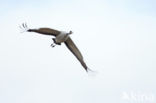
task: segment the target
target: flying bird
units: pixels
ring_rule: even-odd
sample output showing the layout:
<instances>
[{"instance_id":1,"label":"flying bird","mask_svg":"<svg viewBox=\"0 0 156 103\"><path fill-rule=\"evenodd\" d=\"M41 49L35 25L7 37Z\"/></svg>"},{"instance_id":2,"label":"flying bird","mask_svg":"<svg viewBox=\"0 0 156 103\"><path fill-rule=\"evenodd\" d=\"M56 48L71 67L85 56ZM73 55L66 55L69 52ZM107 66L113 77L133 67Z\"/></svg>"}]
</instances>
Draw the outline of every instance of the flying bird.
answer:
<instances>
[{"instance_id":1,"label":"flying bird","mask_svg":"<svg viewBox=\"0 0 156 103\"><path fill-rule=\"evenodd\" d=\"M67 47L74 55L79 61L86 71L88 72L88 70L90 70L87 66L85 62L84 61L83 57L81 53L77 47L74 43L72 39L71 40L70 35L74 32L70 31L68 33L66 32L53 29L49 28L45 28L33 29L29 29L25 23L24 23L19 27L22 29L26 32L34 32L46 35L54 36L56 38L52 38L53 42L51 45L53 47L55 47L57 45L61 45L61 43L65 43L65 44Z\"/></svg>"}]
</instances>

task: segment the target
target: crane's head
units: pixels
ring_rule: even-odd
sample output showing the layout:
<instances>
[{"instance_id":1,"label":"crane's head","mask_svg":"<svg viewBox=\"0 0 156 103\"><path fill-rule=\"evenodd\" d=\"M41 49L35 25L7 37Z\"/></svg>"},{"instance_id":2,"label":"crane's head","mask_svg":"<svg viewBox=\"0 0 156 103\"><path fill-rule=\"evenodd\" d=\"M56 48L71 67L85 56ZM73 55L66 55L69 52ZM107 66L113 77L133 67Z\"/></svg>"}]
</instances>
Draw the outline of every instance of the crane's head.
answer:
<instances>
[{"instance_id":1,"label":"crane's head","mask_svg":"<svg viewBox=\"0 0 156 103\"><path fill-rule=\"evenodd\" d=\"M69 33L69 35L73 33L72 31L69 31L68 35Z\"/></svg>"}]
</instances>

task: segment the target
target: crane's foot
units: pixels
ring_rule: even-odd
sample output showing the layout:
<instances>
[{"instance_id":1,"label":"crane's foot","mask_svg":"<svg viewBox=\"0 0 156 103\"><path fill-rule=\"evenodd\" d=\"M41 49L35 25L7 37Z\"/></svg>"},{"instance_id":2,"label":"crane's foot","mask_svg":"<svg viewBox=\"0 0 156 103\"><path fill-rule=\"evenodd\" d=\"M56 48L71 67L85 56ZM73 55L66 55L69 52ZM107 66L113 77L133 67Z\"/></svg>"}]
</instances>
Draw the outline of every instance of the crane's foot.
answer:
<instances>
[{"instance_id":1,"label":"crane's foot","mask_svg":"<svg viewBox=\"0 0 156 103\"><path fill-rule=\"evenodd\" d=\"M52 49L53 48L57 45L53 43L54 44L51 44Z\"/></svg>"}]
</instances>

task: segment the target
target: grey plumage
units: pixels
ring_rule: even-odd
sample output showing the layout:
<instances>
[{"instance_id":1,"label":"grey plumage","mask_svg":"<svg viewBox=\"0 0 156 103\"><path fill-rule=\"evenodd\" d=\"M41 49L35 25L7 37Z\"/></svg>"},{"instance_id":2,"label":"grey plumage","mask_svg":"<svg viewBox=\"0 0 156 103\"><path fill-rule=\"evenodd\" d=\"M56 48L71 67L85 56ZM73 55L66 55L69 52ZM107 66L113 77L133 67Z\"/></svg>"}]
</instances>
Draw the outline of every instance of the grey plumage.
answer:
<instances>
[{"instance_id":1,"label":"grey plumage","mask_svg":"<svg viewBox=\"0 0 156 103\"><path fill-rule=\"evenodd\" d=\"M65 43L68 48L76 57L80 62L83 67L84 67L87 72L88 70L88 68L86 64L83 59L83 57L81 53L74 43L70 37L65 41Z\"/></svg>"},{"instance_id":2,"label":"grey plumage","mask_svg":"<svg viewBox=\"0 0 156 103\"><path fill-rule=\"evenodd\" d=\"M89 69L83 59L83 57L81 53L70 37L69 35L72 34L72 31L71 31L68 33L60 31L54 29L46 28L32 29L28 29L27 25L23 23L22 26L23 29L24 27L25 31L30 32L34 32L46 35L51 35L56 37L54 38L53 39L54 43L57 45L61 45L62 42L64 42L67 47L74 55L79 61L86 71L88 72ZM57 36L62 36L63 39L61 39ZM55 46L53 45L52 45L53 47ZM66 36L66 40L65 38ZM60 42L57 42L58 41Z\"/></svg>"},{"instance_id":3,"label":"grey plumage","mask_svg":"<svg viewBox=\"0 0 156 103\"><path fill-rule=\"evenodd\" d=\"M55 36L55 37L61 33L60 31L48 28L41 28L37 29L29 29L26 31L31 32L35 32L46 35L51 35Z\"/></svg>"}]
</instances>

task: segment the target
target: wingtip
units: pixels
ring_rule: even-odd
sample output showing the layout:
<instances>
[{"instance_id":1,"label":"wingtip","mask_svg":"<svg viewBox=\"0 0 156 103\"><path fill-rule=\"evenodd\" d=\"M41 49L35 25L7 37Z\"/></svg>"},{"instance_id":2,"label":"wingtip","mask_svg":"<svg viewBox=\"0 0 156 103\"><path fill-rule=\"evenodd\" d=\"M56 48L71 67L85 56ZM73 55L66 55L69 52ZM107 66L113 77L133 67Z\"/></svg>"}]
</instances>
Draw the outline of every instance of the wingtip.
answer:
<instances>
[{"instance_id":1,"label":"wingtip","mask_svg":"<svg viewBox=\"0 0 156 103\"><path fill-rule=\"evenodd\" d=\"M86 71L88 75L93 77L97 76L97 73L99 72L95 71L92 70L88 68L87 69Z\"/></svg>"},{"instance_id":2,"label":"wingtip","mask_svg":"<svg viewBox=\"0 0 156 103\"><path fill-rule=\"evenodd\" d=\"M21 23L23 24L18 27L21 29L20 33L27 32L29 29L26 23Z\"/></svg>"},{"instance_id":3,"label":"wingtip","mask_svg":"<svg viewBox=\"0 0 156 103\"><path fill-rule=\"evenodd\" d=\"M94 71L89 68L87 68L86 70L87 74L89 72L96 72Z\"/></svg>"}]
</instances>

